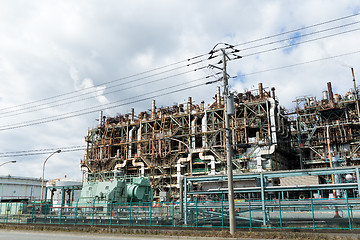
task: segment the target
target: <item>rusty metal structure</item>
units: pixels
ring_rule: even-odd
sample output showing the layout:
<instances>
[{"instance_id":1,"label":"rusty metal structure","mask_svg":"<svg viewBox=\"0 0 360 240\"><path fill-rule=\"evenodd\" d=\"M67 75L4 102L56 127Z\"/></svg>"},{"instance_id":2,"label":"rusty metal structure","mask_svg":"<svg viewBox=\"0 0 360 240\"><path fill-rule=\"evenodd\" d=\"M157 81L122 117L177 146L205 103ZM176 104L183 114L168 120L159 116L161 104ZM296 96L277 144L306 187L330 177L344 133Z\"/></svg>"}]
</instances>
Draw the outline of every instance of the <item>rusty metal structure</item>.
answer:
<instances>
[{"instance_id":1,"label":"rusty metal structure","mask_svg":"<svg viewBox=\"0 0 360 240\"><path fill-rule=\"evenodd\" d=\"M224 174L226 170L224 118L224 99L218 87L213 103L206 106L203 101L198 105L193 103L192 98L189 96L187 103L161 108L157 108L153 99L151 111L140 112L136 117L134 109L131 109L131 113L114 117L99 117L99 124L96 128L89 130L86 138L87 146L86 154L81 162L85 181L109 181L119 176L127 176L132 175L149 177L154 193L154 199L158 201L164 192L172 199L178 199L183 176L196 176ZM234 173L255 172L296 168L298 163L291 147L291 131L289 122L275 95L275 88L268 90L260 83L258 89L234 94L234 113L230 118L230 126L232 134L233 164Z\"/></svg>"},{"instance_id":2,"label":"rusty metal structure","mask_svg":"<svg viewBox=\"0 0 360 240\"><path fill-rule=\"evenodd\" d=\"M296 106L292 130L292 143L294 148L296 148L299 155L299 160L301 167L305 169L312 168L346 166L360 165L360 117L358 91L355 81L354 73L352 68L354 88L350 90L342 96L339 94L333 94L332 86L330 82L327 83L327 90L322 91L322 99L318 100L314 97L300 97L295 100Z\"/></svg>"}]
</instances>

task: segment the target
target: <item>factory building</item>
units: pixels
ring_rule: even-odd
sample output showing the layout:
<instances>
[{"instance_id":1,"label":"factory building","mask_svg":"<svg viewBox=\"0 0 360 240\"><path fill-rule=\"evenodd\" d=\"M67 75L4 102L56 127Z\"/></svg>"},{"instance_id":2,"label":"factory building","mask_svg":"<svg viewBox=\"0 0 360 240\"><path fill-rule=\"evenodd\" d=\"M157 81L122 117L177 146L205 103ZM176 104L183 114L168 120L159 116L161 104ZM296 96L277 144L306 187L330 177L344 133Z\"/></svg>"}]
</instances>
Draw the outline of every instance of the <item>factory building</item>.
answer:
<instances>
[{"instance_id":1,"label":"factory building","mask_svg":"<svg viewBox=\"0 0 360 240\"><path fill-rule=\"evenodd\" d=\"M81 163L85 181L111 181L120 176L140 176L149 177L154 194L154 200L160 200L160 196L167 196L171 199L178 199L183 177L196 176L217 175L226 174L226 162L224 120L224 99L218 87L214 102L206 106L203 101L198 105L193 103L191 96L185 104L177 104L173 106L158 108L153 100L151 112L141 112L136 116L133 108L129 114L106 118L100 115L99 124L96 128L89 130L86 138L87 148L85 156ZM291 147L291 125L284 109L280 106L275 94L275 88L267 89L260 82L258 89L234 94L233 113L230 117L230 127L232 135L233 163L234 174L290 169L299 168L299 163L296 158L296 154Z\"/></svg>"},{"instance_id":2,"label":"factory building","mask_svg":"<svg viewBox=\"0 0 360 240\"><path fill-rule=\"evenodd\" d=\"M41 178L19 177L8 175L6 176L0 176L0 196L1 202L28 202L40 199L41 193L41 186L42 182Z\"/></svg>"}]
</instances>

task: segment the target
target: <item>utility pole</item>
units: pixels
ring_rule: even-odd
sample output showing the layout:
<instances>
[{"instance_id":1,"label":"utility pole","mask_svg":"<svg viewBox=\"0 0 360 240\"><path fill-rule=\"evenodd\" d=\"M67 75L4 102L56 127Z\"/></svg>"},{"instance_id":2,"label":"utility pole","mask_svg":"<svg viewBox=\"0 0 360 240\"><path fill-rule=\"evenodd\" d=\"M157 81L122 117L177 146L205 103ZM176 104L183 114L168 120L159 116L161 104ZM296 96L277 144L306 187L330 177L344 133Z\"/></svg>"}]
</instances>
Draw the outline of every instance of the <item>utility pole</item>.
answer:
<instances>
[{"instance_id":1,"label":"utility pole","mask_svg":"<svg viewBox=\"0 0 360 240\"><path fill-rule=\"evenodd\" d=\"M223 73L224 93L223 91L224 99L224 105L225 133L226 143L225 141L226 153L227 166L228 178L228 192L229 214L230 235L234 235L235 233L236 224L235 219L235 214L233 180L232 156L231 140L231 136L229 120L228 109L228 100L229 94L227 74L226 65L227 57L225 49L221 49L223 56Z\"/></svg>"}]
</instances>

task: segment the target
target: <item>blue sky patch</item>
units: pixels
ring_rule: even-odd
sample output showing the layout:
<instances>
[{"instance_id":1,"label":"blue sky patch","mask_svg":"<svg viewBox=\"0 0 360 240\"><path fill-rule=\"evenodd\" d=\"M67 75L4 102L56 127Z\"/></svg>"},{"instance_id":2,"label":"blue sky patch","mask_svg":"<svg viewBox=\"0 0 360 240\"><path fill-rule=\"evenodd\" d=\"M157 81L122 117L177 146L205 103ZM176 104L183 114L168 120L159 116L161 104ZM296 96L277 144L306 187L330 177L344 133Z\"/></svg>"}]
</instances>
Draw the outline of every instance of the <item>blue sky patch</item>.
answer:
<instances>
[{"instance_id":1,"label":"blue sky patch","mask_svg":"<svg viewBox=\"0 0 360 240\"><path fill-rule=\"evenodd\" d=\"M245 82L247 79L243 72L237 72L236 78L234 78L234 81L238 82L245 83Z\"/></svg>"},{"instance_id":2,"label":"blue sky patch","mask_svg":"<svg viewBox=\"0 0 360 240\"><path fill-rule=\"evenodd\" d=\"M301 37L302 33L300 32L296 32L292 34L291 34L289 38L292 38L284 43L286 44L284 45L289 45L289 47L285 48L284 48L283 52L286 54L290 54L294 48L295 49L298 45L296 44L301 41Z\"/></svg>"}]
</instances>

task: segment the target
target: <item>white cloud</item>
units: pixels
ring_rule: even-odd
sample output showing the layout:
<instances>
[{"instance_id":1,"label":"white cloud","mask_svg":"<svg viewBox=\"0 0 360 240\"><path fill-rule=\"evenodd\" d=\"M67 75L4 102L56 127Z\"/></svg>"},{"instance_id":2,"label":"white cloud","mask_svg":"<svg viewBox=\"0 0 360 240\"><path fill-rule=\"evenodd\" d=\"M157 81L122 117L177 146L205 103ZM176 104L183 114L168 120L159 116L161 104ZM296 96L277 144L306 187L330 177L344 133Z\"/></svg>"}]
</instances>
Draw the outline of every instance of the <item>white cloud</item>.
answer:
<instances>
[{"instance_id":1,"label":"white cloud","mask_svg":"<svg viewBox=\"0 0 360 240\"><path fill-rule=\"evenodd\" d=\"M360 9L359 1L347 0L264 1L217 1L213 0L187 1L109 1L105 3L95 0L74 2L69 0L0 1L0 77L2 85L0 89L0 108L4 108L81 90L64 98L88 92L90 94L67 100L67 104L57 106L49 100L40 102L51 108L3 119L0 111L0 126L60 115L117 101L128 102L155 90L184 82L190 82L211 73L206 69L181 75L184 71L208 65L207 61L141 80L145 75L138 75L131 78L126 77L206 53L218 42L237 44L352 14ZM321 91L326 89L326 82L332 81L335 92L344 93L352 87L351 71L340 62L353 66L357 75L360 71L359 60L360 54L354 54L335 59L290 68L249 75L241 81L231 81L232 87L238 91L255 86L262 81L265 87L275 87L281 103L290 109L295 96L310 95L321 97ZM0 152L53 148L67 146L85 145L84 138L88 129L96 124L97 112L85 115L24 128L2 131L0 135ZM360 31L299 45L287 52L282 49L243 58L228 64L229 75L240 73L246 74L358 50L357 43L360 36ZM59 153L48 162L46 177L51 178L66 176L80 179L79 159L83 157L83 152ZM41 163L46 156L17 158L18 164L0 167L0 174L8 174L41 177ZM157 106L164 106L183 102L191 95L198 104L202 99L209 103L215 92L216 85L191 90L157 98ZM151 100L107 110L107 114L126 113L134 106L137 113L151 108ZM244 55L280 46L280 43L240 52ZM185 65L185 63L147 73L150 75ZM333 23L323 27L319 26L305 32L309 32L340 24ZM240 45L239 49L270 41L266 40L249 45ZM180 76L160 81L160 78L176 74ZM85 89L95 86L96 94ZM360 19L341 20L342 24ZM103 83L119 80L110 84ZM157 79L159 81L146 84Z\"/></svg>"}]
</instances>

